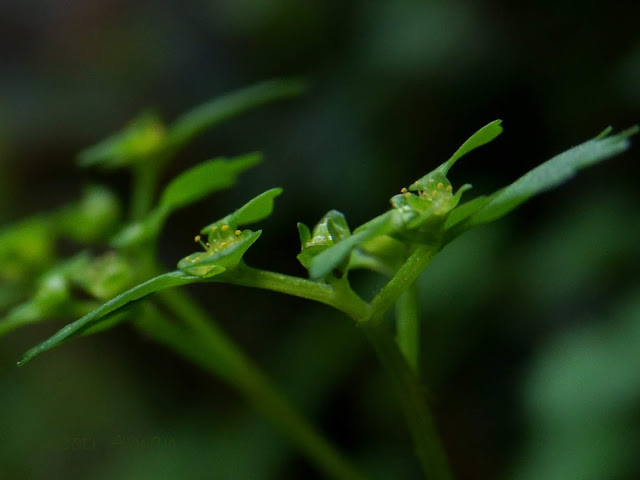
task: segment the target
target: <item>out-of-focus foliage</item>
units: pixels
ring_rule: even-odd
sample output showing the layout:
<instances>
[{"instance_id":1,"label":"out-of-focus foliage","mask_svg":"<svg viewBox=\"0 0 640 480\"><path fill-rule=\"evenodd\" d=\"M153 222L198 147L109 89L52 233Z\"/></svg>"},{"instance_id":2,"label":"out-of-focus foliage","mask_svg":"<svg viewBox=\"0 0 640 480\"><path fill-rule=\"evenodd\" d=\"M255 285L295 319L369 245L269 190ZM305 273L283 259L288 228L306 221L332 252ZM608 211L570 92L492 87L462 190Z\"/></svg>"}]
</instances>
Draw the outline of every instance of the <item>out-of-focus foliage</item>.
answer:
<instances>
[{"instance_id":1,"label":"out-of-focus foliage","mask_svg":"<svg viewBox=\"0 0 640 480\"><path fill-rule=\"evenodd\" d=\"M640 291L635 291L621 301L617 311L610 315L606 324L584 328L560 336L547 344L538 354L524 391L525 402L531 430L529 444L513 478L531 479L546 478L552 480L570 478L596 479L607 478L631 478L637 471L635 461L640 443L640 433L638 429L637 408L640 403L640 380L637 367L640 359Z\"/></svg>"}]
</instances>

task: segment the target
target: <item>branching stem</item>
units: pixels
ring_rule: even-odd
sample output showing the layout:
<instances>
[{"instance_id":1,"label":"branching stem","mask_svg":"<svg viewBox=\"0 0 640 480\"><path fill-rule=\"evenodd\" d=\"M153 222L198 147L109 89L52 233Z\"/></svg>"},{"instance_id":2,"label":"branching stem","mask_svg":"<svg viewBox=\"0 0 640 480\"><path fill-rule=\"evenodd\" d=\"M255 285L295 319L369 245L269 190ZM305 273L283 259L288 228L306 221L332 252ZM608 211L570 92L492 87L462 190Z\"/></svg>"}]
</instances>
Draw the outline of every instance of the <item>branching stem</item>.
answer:
<instances>
[{"instance_id":1,"label":"branching stem","mask_svg":"<svg viewBox=\"0 0 640 480\"><path fill-rule=\"evenodd\" d=\"M391 279L368 305L350 288L345 280L329 284L252 268L243 264L228 273L214 277L210 280L270 290L316 301L333 307L346 313L360 325L374 348L381 362L391 377L401 402L423 471L427 479L438 480L452 480L452 476L448 461L440 440L417 373L418 340L416 331L417 325L417 310L415 296L405 299L408 304L400 307L403 320L408 322L406 335L412 334L411 345L399 348L390 330L383 321L384 315L403 294L414 295L413 285L417 278L428 265L439 249L432 246L419 245ZM403 342L409 342L407 337Z\"/></svg>"},{"instance_id":2,"label":"branching stem","mask_svg":"<svg viewBox=\"0 0 640 480\"><path fill-rule=\"evenodd\" d=\"M327 475L333 478L347 480L359 480L365 477L353 466L273 387L268 379L216 325L185 293L178 290L167 290L160 293L160 298L173 314L187 325L187 331L171 324L159 314L156 325L154 321L146 320L136 325L160 342L170 347L186 358L226 380L237 388L250 402L253 406L280 427L307 456Z\"/></svg>"}]
</instances>

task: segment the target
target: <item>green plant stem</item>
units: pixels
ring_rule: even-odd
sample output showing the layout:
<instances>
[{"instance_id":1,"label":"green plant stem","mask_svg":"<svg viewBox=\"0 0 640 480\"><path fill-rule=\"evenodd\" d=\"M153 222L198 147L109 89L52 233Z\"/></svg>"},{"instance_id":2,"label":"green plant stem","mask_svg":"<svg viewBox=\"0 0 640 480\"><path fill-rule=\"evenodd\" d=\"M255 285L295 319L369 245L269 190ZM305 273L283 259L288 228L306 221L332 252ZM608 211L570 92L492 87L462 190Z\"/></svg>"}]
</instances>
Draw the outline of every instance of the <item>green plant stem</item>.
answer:
<instances>
[{"instance_id":1,"label":"green plant stem","mask_svg":"<svg viewBox=\"0 0 640 480\"><path fill-rule=\"evenodd\" d=\"M418 310L417 291L417 285L415 281L407 291L402 294L397 300L395 309L396 317L396 339L400 349L412 370L418 374L419 370L420 330L420 323Z\"/></svg>"},{"instance_id":2,"label":"green plant stem","mask_svg":"<svg viewBox=\"0 0 640 480\"><path fill-rule=\"evenodd\" d=\"M453 478L449 467L447 458L435 426L433 418L425 398L425 392L416 375L411 369L393 339L392 333L382 321L360 322L360 324L367 337L373 346L381 362L390 376L398 393L419 460L426 478L430 480L449 480Z\"/></svg>"},{"instance_id":3,"label":"green plant stem","mask_svg":"<svg viewBox=\"0 0 640 480\"><path fill-rule=\"evenodd\" d=\"M256 269L243 264L228 274L217 277L212 277L212 281L221 281L238 285L270 290L319 302L333 307L346 313L353 318L359 318L369 315L370 307L349 288L338 288L328 284L268 271Z\"/></svg>"},{"instance_id":4,"label":"green plant stem","mask_svg":"<svg viewBox=\"0 0 640 480\"><path fill-rule=\"evenodd\" d=\"M356 318L374 347L381 362L391 377L396 387L421 465L426 478L436 480L449 480L453 478L446 455L438 434L417 373L410 365L412 360L405 357L383 320L385 312L405 293L409 293L417 278L426 268L440 248L428 245L419 245L388 283L382 289L371 302L372 310L368 317ZM414 315L417 325L417 313L404 311L403 313ZM412 346L416 354L417 362L417 346ZM412 341L416 341L415 336Z\"/></svg>"},{"instance_id":5,"label":"green plant stem","mask_svg":"<svg viewBox=\"0 0 640 480\"><path fill-rule=\"evenodd\" d=\"M440 248L429 245L418 245L408 259L400 268L395 275L382 289L371 302L373 309L371 316L363 321L371 319L381 319L383 313L390 309L401 295L411 286L428 265Z\"/></svg>"},{"instance_id":6,"label":"green plant stem","mask_svg":"<svg viewBox=\"0 0 640 480\"><path fill-rule=\"evenodd\" d=\"M148 322L142 324L143 330L187 358L213 373L220 376L236 387L256 408L282 429L316 466L332 478L348 480L365 478L355 468L317 432L297 410L272 387L270 382L215 324L211 322L206 313L196 306L186 294L178 290L167 290L159 294L159 298L176 316L188 326L188 332L165 322L157 329Z\"/></svg>"},{"instance_id":7,"label":"green plant stem","mask_svg":"<svg viewBox=\"0 0 640 480\"><path fill-rule=\"evenodd\" d=\"M157 186L159 174L154 158L147 158L133 169L133 183L131 203L131 220L138 221L142 220L153 207Z\"/></svg>"}]
</instances>

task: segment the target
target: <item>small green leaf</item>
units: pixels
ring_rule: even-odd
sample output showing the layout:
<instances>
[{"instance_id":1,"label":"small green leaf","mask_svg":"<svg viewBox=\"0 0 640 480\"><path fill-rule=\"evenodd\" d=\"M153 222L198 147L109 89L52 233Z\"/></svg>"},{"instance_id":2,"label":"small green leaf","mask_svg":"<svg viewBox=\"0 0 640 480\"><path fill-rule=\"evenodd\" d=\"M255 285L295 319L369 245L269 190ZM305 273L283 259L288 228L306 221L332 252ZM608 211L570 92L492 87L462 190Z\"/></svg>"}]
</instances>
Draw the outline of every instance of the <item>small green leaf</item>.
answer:
<instances>
[{"instance_id":1,"label":"small green leaf","mask_svg":"<svg viewBox=\"0 0 640 480\"><path fill-rule=\"evenodd\" d=\"M316 256L333 245L349 237L350 235L350 230L343 214L336 210L331 210L324 215L321 220L317 223L312 232L303 224L299 222L298 226L301 242L301 251L297 258L304 267L309 269L311 265L311 260ZM341 265L336 265L334 269L340 269L343 274L347 266L345 262Z\"/></svg>"},{"instance_id":2,"label":"small green leaf","mask_svg":"<svg viewBox=\"0 0 640 480\"><path fill-rule=\"evenodd\" d=\"M379 235L361 243L352 252L349 261L349 269L352 270L361 268L371 270L387 276L392 276L397 269L401 266L407 255L409 247L403 242L396 239L388 235Z\"/></svg>"},{"instance_id":3,"label":"small green leaf","mask_svg":"<svg viewBox=\"0 0 640 480\"><path fill-rule=\"evenodd\" d=\"M273 188L259 195L234 212L232 223L236 223L238 225L244 225L254 223L270 216L274 208L274 199L283 193L283 188Z\"/></svg>"},{"instance_id":4,"label":"small green leaf","mask_svg":"<svg viewBox=\"0 0 640 480\"><path fill-rule=\"evenodd\" d=\"M128 225L110 239L109 243L111 247L119 249L135 247L154 240L158 235L171 212L170 208L164 207L158 207L148 214L145 219Z\"/></svg>"},{"instance_id":5,"label":"small green leaf","mask_svg":"<svg viewBox=\"0 0 640 480\"><path fill-rule=\"evenodd\" d=\"M27 352L19 362L18 367L23 365L38 355L55 347L67 340L84 332L91 327L109 319L111 314L122 311L121 309L157 291L200 281L201 279L184 273L180 271L174 271L156 277L127 291L107 302L95 310L76 321L64 327L47 340Z\"/></svg>"},{"instance_id":6,"label":"small green leaf","mask_svg":"<svg viewBox=\"0 0 640 480\"><path fill-rule=\"evenodd\" d=\"M450 212L445 222L445 229L450 229L475 213L486 205L492 198L485 196L480 196L459 206Z\"/></svg>"},{"instance_id":7,"label":"small green leaf","mask_svg":"<svg viewBox=\"0 0 640 480\"><path fill-rule=\"evenodd\" d=\"M529 172L510 185L492 194L484 205L468 217L462 227L467 228L495 220L505 215L530 198L540 193L558 186L575 175L577 171L609 158L626 150L630 145L629 137L639 132L639 127L633 127L614 136L606 137L600 135L594 139L583 143L552 158Z\"/></svg>"},{"instance_id":8,"label":"small green leaf","mask_svg":"<svg viewBox=\"0 0 640 480\"><path fill-rule=\"evenodd\" d=\"M162 146L165 136L165 128L161 121L155 114L145 113L133 120L129 125L119 132L80 153L78 157L80 167L99 166L110 169L119 168L141 160L145 160Z\"/></svg>"},{"instance_id":9,"label":"small green leaf","mask_svg":"<svg viewBox=\"0 0 640 480\"><path fill-rule=\"evenodd\" d=\"M235 184L239 174L261 162L263 154L255 152L229 159L215 159L198 165L184 172L174 179L165 189L161 198L160 205L174 210L196 202L210 194L229 187Z\"/></svg>"},{"instance_id":10,"label":"small green leaf","mask_svg":"<svg viewBox=\"0 0 640 480\"><path fill-rule=\"evenodd\" d=\"M148 214L144 220L128 225L110 240L110 245L115 248L125 248L137 246L154 240L160 232L166 220L173 211L198 201L214 192L234 185L239 175L246 170L254 166L262 160L262 154L256 152L228 159L216 159L196 166L184 172L173 180L166 188L163 193L158 207ZM266 209L269 201L265 199L262 207ZM276 194L265 192L266 197Z\"/></svg>"},{"instance_id":11,"label":"small green leaf","mask_svg":"<svg viewBox=\"0 0 640 480\"><path fill-rule=\"evenodd\" d=\"M451 167L455 164L458 159L475 149L490 142L502 133L503 129L501 125L502 121L498 119L488 124L477 131L462 144L459 148L444 165L442 172L446 175Z\"/></svg>"},{"instance_id":12,"label":"small green leaf","mask_svg":"<svg viewBox=\"0 0 640 480\"><path fill-rule=\"evenodd\" d=\"M214 99L189 111L180 117L167 129L156 115L144 113L132 121L129 125L119 132L80 153L78 162L82 166L100 166L111 169L119 168L152 158L166 160L171 157L188 142L204 131L244 112L276 100L297 97L306 90L306 83L299 79L276 79L257 84Z\"/></svg>"},{"instance_id":13,"label":"small green leaf","mask_svg":"<svg viewBox=\"0 0 640 480\"><path fill-rule=\"evenodd\" d=\"M345 239L351 235L351 233L343 213L333 210L327 214L326 219L326 225L328 231L331 236L331 240L335 243L337 243Z\"/></svg>"},{"instance_id":14,"label":"small green leaf","mask_svg":"<svg viewBox=\"0 0 640 480\"><path fill-rule=\"evenodd\" d=\"M377 217L356 229L352 235L321 252L312 258L310 264L309 273L311 278L318 279L324 278L346 261L354 248L360 244L376 236L388 234L402 227L403 223L401 214L395 209L387 212Z\"/></svg>"},{"instance_id":15,"label":"small green leaf","mask_svg":"<svg viewBox=\"0 0 640 480\"><path fill-rule=\"evenodd\" d=\"M83 195L80 201L57 212L53 216L56 229L59 234L79 242L86 243L98 242L113 232L119 222L121 211L120 204L116 195L108 189L100 186L90 186L84 190Z\"/></svg>"},{"instance_id":16,"label":"small green leaf","mask_svg":"<svg viewBox=\"0 0 640 480\"><path fill-rule=\"evenodd\" d=\"M200 233L210 235L213 228L228 225L233 229L239 226L254 223L267 217L273 212L274 204L274 199L283 192L283 188L273 188L255 197L237 210L223 218L202 228Z\"/></svg>"},{"instance_id":17,"label":"small green leaf","mask_svg":"<svg viewBox=\"0 0 640 480\"><path fill-rule=\"evenodd\" d=\"M495 120L477 131L461 145L451 158L429 173L411 185L409 189L413 191L419 190L424 191L430 188L434 185L443 184L445 188L451 186L446 177L448 172L458 159L475 149L490 142L502 133L503 129L501 125L502 120Z\"/></svg>"},{"instance_id":18,"label":"small green leaf","mask_svg":"<svg viewBox=\"0 0 640 480\"><path fill-rule=\"evenodd\" d=\"M298 221L297 226L298 230L301 244L301 248L303 248L306 244L308 242L311 240L311 233L308 227L303 223Z\"/></svg>"},{"instance_id":19,"label":"small green leaf","mask_svg":"<svg viewBox=\"0 0 640 480\"><path fill-rule=\"evenodd\" d=\"M279 99L294 98L303 93L306 88L306 83L298 79L277 79L260 83L228 94L210 101L190 111L179 118L171 125L166 141L166 147L174 151L181 147L201 132L248 110Z\"/></svg>"}]
</instances>

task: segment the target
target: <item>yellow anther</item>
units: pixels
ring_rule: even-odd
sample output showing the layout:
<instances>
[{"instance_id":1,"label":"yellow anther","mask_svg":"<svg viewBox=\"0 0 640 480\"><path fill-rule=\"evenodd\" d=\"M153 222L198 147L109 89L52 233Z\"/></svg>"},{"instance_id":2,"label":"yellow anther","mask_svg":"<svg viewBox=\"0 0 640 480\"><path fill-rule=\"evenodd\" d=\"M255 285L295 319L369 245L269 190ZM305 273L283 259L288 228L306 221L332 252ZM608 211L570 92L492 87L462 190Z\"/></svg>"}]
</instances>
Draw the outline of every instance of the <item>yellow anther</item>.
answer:
<instances>
[{"instance_id":1,"label":"yellow anther","mask_svg":"<svg viewBox=\"0 0 640 480\"><path fill-rule=\"evenodd\" d=\"M401 193L406 193L408 191L407 188L402 188L401 191Z\"/></svg>"},{"instance_id":2,"label":"yellow anther","mask_svg":"<svg viewBox=\"0 0 640 480\"><path fill-rule=\"evenodd\" d=\"M437 185L438 190L439 189L442 189L444 186L445 185L441 182L440 181Z\"/></svg>"},{"instance_id":3,"label":"yellow anther","mask_svg":"<svg viewBox=\"0 0 640 480\"><path fill-rule=\"evenodd\" d=\"M213 226L212 228L211 226L211 231L213 232L217 231L218 226L217 228L217 226Z\"/></svg>"},{"instance_id":4,"label":"yellow anther","mask_svg":"<svg viewBox=\"0 0 640 480\"><path fill-rule=\"evenodd\" d=\"M190 261L191 259L190 255L189 257L188 255L186 258L186 261Z\"/></svg>"},{"instance_id":5,"label":"yellow anther","mask_svg":"<svg viewBox=\"0 0 640 480\"><path fill-rule=\"evenodd\" d=\"M448 185L445 190L449 192L453 191L452 190L452 186L450 185Z\"/></svg>"},{"instance_id":6,"label":"yellow anther","mask_svg":"<svg viewBox=\"0 0 640 480\"><path fill-rule=\"evenodd\" d=\"M220 248L224 248L228 245L227 242L221 242L220 244Z\"/></svg>"},{"instance_id":7,"label":"yellow anther","mask_svg":"<svg viewBox=\"0 0 640 480\"><path fill-rule=\"evenodd\" d=\"M410 193L406 192L405 194L404 192L404 197L407 198L408 198L412 195Z\"/></svg>"},{"instance_id":8,"label":"yellow anther","mask_svg":"<svg viewBox=\"0 0 640 480\"><path fill-rule=\"evenodd\" d=\"M204 245L206 244L201 240L201 236L200 235L196 235L194 239L195 242L200 244L205 250L207 250L208 244Z\"/></svg>"},{"instance_id":9,"label":"yellow anther","mask_svg":"<svg viewBox=\"0 0 640 480\"><path fill-rule=\"evenodd\" d=\"M229 225L224 225L221 227L221 231L226 232L229 230Z\"/></svg>"},{"instance_id":10,"label":"yellow anther","mask_svg":"<svg viewBox=\"0 0 640 480\"><path fill-rule=\"evenodd\" d=\"M240 234L243 233L239 230L237 230L234 232L236 236L242 235Z\"/></svg>"},{"instance_id":11,"label":"yellow anther","mask_svg":"<svg viewBox=\"0 0 640 480\"><path fill-rule=\"evenodd\" d=\"M432 193L431 191L431 195L433 198L437 197L438 193L437 191L433 191Z\"/></svg>"},{"instance_id":12,"label":"yellow anther","mask_svg":"<svg viewBox=\"0 0 640 480\"><path fill-rule=\"evenodd\" d=\"M434 180L435 179L432 178L428 179L428 183L431 184L435 183L434 182Z\"/></svg>"}]
</instances>

